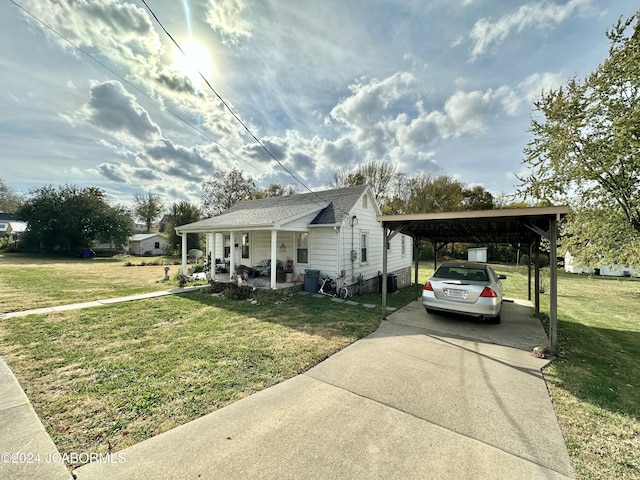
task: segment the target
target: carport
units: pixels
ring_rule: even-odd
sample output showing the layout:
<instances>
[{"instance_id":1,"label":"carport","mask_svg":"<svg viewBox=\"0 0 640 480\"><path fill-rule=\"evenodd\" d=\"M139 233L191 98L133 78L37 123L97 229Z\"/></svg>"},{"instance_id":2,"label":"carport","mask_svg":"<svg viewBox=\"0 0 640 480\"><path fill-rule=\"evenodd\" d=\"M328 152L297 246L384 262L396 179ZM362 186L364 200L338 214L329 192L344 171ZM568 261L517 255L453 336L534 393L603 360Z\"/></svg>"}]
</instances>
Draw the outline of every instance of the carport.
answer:
<instances>
[{"instance_id":1,"label":"carport","mask_svg":"<svg viewBox=\"0 0 640 480\"><path fill-rule=\"evenodd\" d=\"M387 271L387 244L396 234L401 233L412 236L414 240L415 284L418 285L419 264L417 251L420 240L429 240L433 245L437 260L437 251L449 243L469 243L520 244L529 251L528 280L528 300L532 301L532 287L536 315L540 313L540 299L539 295L540 273L538 266L538 257L542 239L549 241L550 275L550 305L549 348L555 354L557 339L557 247L558 224L568 213L568 206L541 207L471 211L445 212L427 214L381 215L376 218L382 225L386 234L383 250L382 301L382 319L386 319ZM532 266L531 258L536 258Z\"/></svg>"}]
</instances>

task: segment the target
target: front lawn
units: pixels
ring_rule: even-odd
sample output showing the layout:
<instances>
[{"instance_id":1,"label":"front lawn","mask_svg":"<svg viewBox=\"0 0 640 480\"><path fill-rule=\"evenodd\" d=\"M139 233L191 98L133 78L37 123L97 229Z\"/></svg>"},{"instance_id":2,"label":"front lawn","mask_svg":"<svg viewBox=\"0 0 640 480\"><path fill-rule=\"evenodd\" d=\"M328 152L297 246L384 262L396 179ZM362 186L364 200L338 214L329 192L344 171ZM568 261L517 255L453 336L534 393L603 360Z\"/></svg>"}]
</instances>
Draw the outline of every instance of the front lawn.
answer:
<instances>
[{"instance_id":1,"label":"front lawn","mask_svg":"<svg viewBox=\"0 0 640 480\"><path fill-rule=\"evenodd\" d=\"M164 297L102 307L0 320L0 352L15 373L61 453L116 451L182 424L305 371L344 347L376 330L379 324L380 308L364 308L361 303L381 304L379 294L355 297L359 305L338 304L327 299L280 292L261 292L259 305L216 297L200 292L192 292L184 295ZM415 294L412 288L389 297L389 305L399 307L409 302Z\"/></svg>"},{"instance_id":2,"label":"front lawn","mask_svg":"<svg viewBox=\"0 0 640 480\"><path fill-rule=\"evenodd\" d=\"M180 265L173 265L175 259L160 257L96 258L88 259L8 253L0 253L0 313L2 313L124 296L174 288L176 284L163 282L165 265L170 267L169 276L173 277L180 269Z\"/></svg>"}]
</instances>

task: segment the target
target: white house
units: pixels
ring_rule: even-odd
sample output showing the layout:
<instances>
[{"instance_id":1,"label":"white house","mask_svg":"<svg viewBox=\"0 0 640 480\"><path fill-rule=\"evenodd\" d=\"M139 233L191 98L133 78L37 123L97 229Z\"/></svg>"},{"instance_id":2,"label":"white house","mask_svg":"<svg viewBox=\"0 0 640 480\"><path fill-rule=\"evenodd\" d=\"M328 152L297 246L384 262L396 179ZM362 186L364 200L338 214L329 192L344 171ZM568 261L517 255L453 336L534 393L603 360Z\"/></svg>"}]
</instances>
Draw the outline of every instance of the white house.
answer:
<instances>
[{"instance_id":1,"label":"white house","mask_svg":"<svg viewBox=\"0 0 640 480\"><path fill-rule=\"evenodd\" d=\"M266 265L284 265L289 259L295 276L315 273L335 277L344 272L348 284L360 283L364 289L376 288L379 273L383 270L383 228L376 218L380 211L370 187L364 185L331 190L239 202L218 216L175 228L182 237L182 269L186 273L186 238L188 234L205 233L207 240L206 253L213 259L219 259L227 265L230 272L236 272L238 266L243 265L265 271ZM387 244L388 274L395 274L398 287L410 284L413 248L412 237L399 233ZM266 268L273 289L279 282L276 269Z\"/></svg>"},{"instance_id":2,"label":"white house","mask_svg":"<svg viewBox=\"0 0 640 480\"><path fill-rule=\"evenodd\" d=\"M14 214L0 212L0 238L6 238L10 246L17 246L19 237L27 230L27 223L22 221L17 220Z\"/></svg>"},{"instance_id":3,"label":"white house","mask_svg":"<svg viewBox=\"0 0 640 480\"><path fill-rule=\"evenodd\" d=\"M566 252L564 257L565 263L565 271L569 273L581 273L594 274L602 276L631 277L636 276L636 271L634 267L629 265L624 266L620 265L601 264L595 267L585 266L579 262L568 252Z\"/></svg>"},{"instance_id":4,"label":"white house","mask_svg":"<svg viewBox=\"0 0 640 480\"><path fill-rule=\"evenodd\" d=\"M150 233L148 234L135 234L129 238L129 252L134 255L160 255L164 254L167 243L167 239L162 235L155 233Z\"/></svg>"}]
</instances>

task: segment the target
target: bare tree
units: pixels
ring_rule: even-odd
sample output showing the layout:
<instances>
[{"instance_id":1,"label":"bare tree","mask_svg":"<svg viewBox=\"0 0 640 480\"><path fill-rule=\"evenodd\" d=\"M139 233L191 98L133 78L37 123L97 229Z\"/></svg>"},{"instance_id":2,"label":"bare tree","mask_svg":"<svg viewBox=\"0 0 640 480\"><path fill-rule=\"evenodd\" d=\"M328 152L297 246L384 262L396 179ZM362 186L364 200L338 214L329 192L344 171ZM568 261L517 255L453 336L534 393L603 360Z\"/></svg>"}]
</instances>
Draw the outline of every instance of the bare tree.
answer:
<instances>
[{"instance_id":1,"label":"bare tree","mask_svg":"<svg viewBox=\"0 0 640 480\"><path fill-rule=\"evenodd\" d=\"M149 233L154 222L158 218L164 207L162 203L159 195L150 193L146 194L136 194L134 196L134 214L145 222L146 232Z\"/></svg>"}]
</instances>

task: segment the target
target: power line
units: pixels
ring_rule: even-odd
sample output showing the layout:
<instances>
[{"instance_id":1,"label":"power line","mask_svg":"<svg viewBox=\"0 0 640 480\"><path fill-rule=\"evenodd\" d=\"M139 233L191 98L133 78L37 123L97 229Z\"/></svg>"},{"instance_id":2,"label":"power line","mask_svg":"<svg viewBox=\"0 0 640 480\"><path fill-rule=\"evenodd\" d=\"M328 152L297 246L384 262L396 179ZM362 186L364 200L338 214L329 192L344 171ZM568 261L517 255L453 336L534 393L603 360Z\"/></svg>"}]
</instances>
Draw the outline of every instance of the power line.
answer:
<instances>
[{"instance_id":1,"label":"power line","mask_svg":"<svg viewBox=\"0 0 640 480\"><path fill-rule=\"evenodd\" d=\"M174 116L174 117L200 134L236 158L252 167L256 170L264 173L261 169L247 160L241 157L230 149L220 143L203 130L194 125L166 106L159 102L141 89L95 57L49 25L35 15L13 0L9 0L14 5L53 33L61 38L75 49L83 54L98 64L113 75L151 101Z\"/></svg>"}]
</instances>

